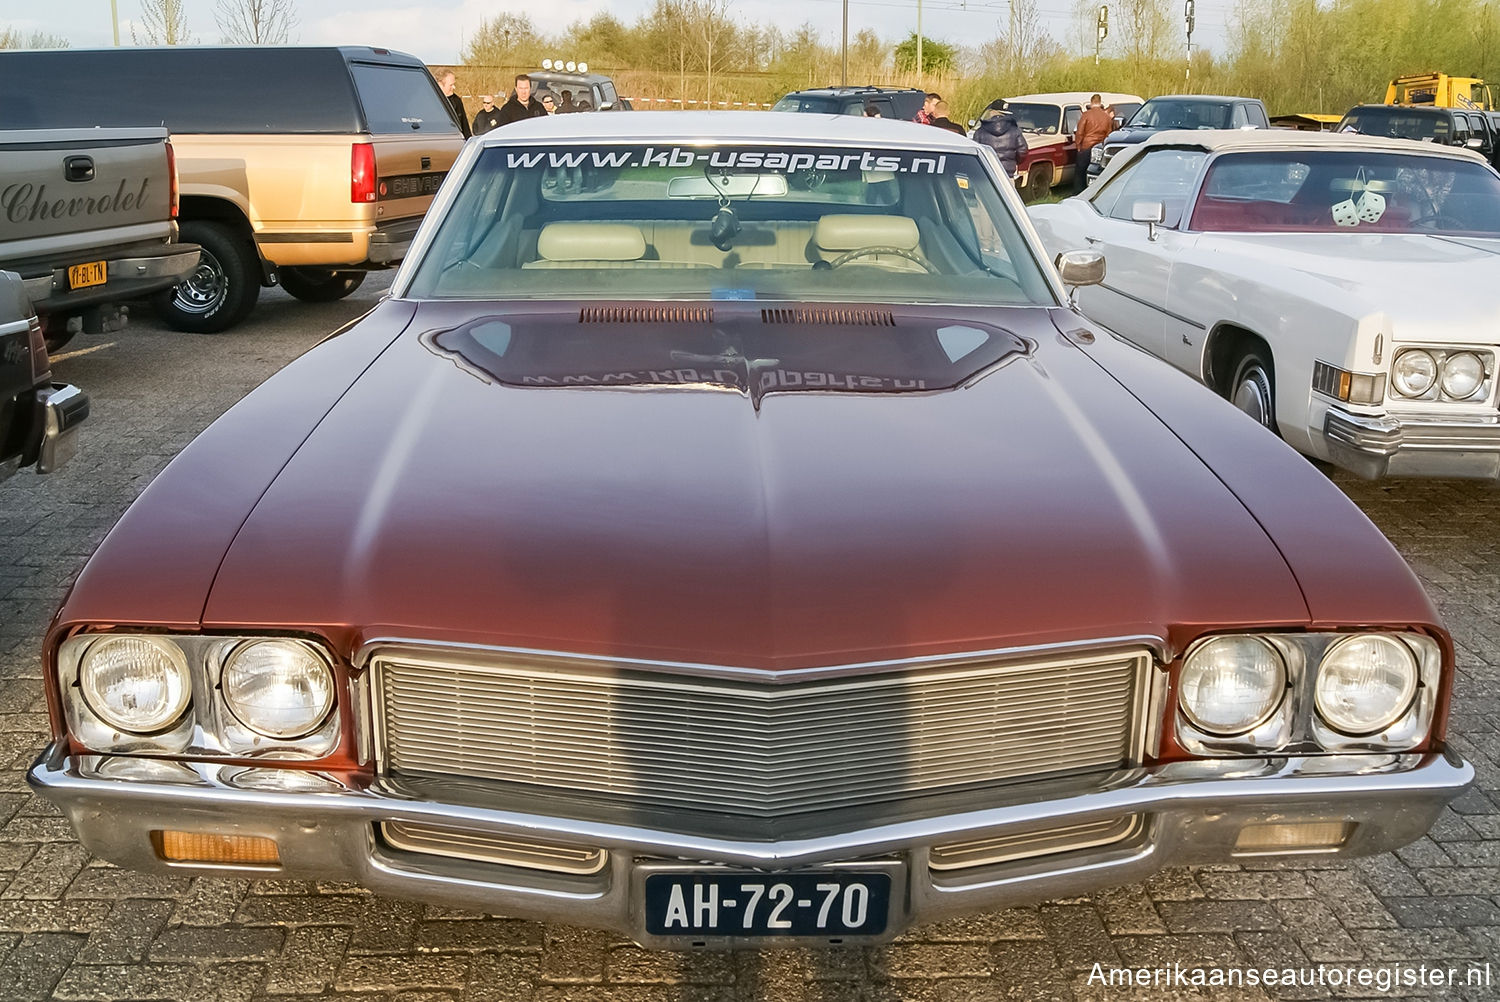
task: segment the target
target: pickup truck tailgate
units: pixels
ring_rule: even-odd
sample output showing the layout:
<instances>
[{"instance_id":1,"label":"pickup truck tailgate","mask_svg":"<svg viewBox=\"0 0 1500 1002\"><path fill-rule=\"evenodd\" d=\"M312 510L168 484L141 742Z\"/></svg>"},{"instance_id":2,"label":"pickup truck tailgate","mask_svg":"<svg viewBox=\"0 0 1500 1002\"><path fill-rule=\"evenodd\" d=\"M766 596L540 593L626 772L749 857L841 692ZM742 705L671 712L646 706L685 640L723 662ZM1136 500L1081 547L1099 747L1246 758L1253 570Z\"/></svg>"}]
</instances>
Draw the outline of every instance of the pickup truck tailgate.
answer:
<instances>
[{"instance_id":1,"label":"pickup truck tailgate","mask_svg":"<svg viewBox=\"0 0 1500 1002\"><path fill-rule=\"evenodd\" d=\"M0 256L9 262L66 258L81 248L167 238L171 234L170 205L172 183L164 142L166 130L138 129L0 131L0 159L5 165L0 193Z\"/></svg>"}]
</instances>

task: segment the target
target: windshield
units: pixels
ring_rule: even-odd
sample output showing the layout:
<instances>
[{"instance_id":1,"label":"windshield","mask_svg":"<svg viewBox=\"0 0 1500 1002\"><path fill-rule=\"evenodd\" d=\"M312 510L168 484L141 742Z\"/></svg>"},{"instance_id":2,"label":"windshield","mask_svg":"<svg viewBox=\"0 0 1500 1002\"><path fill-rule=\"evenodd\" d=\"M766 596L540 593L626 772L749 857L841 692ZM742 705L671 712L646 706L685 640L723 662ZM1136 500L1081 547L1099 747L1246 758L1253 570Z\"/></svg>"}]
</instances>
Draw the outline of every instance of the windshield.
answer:
<instances>
[{"instance_id":1,"label":"windshield","mask_svg":"<svg viewBox=\"0 0 1500 1002\"><path fill-rule=\"evenodd\" d=\"M408 295L436 299L692 299L1053 304L1053 296L1008 207L977 155L861 148L722 145L571 145L492 147L482 151L417 266Z\"/></svg>"},{"instance_id":2,"label":"windshield","mask_svg":"<svg viewBox=\"0 0 1500 1002\"><path fill-rule=\"evenodd\" d=\"M840 112L840 100L832 97L790 94L782 98L773 106L772 111L779 112L810 113L820 113L835 114Z\"/></svg>"},{"instance_id":3,"label":"windshield","mask_svg":"<svg viewBox=\"0 0 1500 1002\"><path fill-rule=\"evenodd\" d=\"M1221 155L1209 168L1191 220L1189 229L1231 232L1308 232L1363 231L1500 237L1500 178L1483 165L1445 157L1383 153L1298 152Z\"/></svg>"},{"instance_id":4,"label":"windshield","mask_svg":"<svg viewBox=\"0 0 1500 1002\"><path fill-rule=\"evenodd\" d=\"M1383 137L1432 141L1447 143L1451 136L1451 123L1446 115L1412 109L1379 107L1351 110L1340 123L1339 131L1352 130L1361 134Z\"/></svg>"},{"instance_id":5,"label":"windshield","mask_svg":"<svg viewBox=\"0 0 1500 1002\"><path fill-rule=\"evenodd\" d=\"M1130 120L1129 126L1135 128L1172 129L1225 129L1230 127L1231 115L1231 106L1203 101L1165 100L1151 100L1142 105Z\"/></svg>"},{"instance_id":6,"label":"windshield","mask_svg":"<svg viewBox=\"0 0 1500 1002\"><path fill-rule=\"evenodd\" d=\"M1008 102L1006 107L1015 117L1020 128L1025 132L1044 134L1057 134L1062 120L1062 108L1056 105L1029 103L1020 103Z\"/></svg>"}]
</instances>

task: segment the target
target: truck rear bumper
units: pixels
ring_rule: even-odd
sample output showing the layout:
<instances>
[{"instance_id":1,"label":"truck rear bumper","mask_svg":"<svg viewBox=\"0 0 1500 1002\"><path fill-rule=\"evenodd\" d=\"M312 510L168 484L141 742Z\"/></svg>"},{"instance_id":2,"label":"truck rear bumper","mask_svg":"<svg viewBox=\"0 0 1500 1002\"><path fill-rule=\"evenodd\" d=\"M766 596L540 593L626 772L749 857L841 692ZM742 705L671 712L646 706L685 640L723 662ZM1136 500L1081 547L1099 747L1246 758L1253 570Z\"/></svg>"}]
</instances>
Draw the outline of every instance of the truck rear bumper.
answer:
<instances>
[{"instance_id":1,"label":"truck rear bumper","mask_svg":"<svg viewBox=\"0 0 1500 1002\"><path fill-rule=\"evenodd\" d=\"M141 297L176 285L197 266L201 250L196 244L170 244L153 253L136 253L104 258L107 280L102 284L74 290L69 287L67 266L52 267L44 274L23 278L23 284L37 314L45 316L71 313L103 303L114 303Z\"/></svg>"}]
</instances>

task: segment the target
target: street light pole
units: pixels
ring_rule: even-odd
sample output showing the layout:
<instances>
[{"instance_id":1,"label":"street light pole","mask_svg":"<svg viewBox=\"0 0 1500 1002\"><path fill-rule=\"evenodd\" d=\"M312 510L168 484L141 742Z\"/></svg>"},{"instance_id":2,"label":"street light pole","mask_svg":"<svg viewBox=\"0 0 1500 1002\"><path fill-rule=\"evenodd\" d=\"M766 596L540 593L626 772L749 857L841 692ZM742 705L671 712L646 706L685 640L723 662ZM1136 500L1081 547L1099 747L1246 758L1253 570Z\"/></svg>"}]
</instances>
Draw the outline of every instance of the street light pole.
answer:
<instances>
[{"instance_id":1,"label":"street light pole","mask_svg":"<svg viewBox=\"0 0 1500 1002\"><path fill-rule=\"evenodd\" d=\"M1185 81L1190 80L1192 47L1192 37L1195 26L1195 0L1185 0L1184 7L1184 13L1186 28L1186 51L1187 63L1185 71Z\"/></svg>"},{"instance_id":2,"label":"street light pole","mask_svg":"<svg viewBox=\"0 0 1500 1002\"><path fill-rule=\"evenodd\" d=\"M1108 4L1102 4L1098 10L1096 25L1096 32L1095 61L1097 67L1100 63L1100 53L1102 46L1108 35Z\"/></svg>"},{"instance_id":3,"label":"street light pole","mask_svg":"<svg viewBox=\"0 0 1500 1002\"><path fill-rule=\"evenodd\" d=\"M119 47L120 43L119 23L117 5L117 0L111 0L111 10L113 29L113 43L115 47Z\"/></svg>"},{"instance_id":4,"label":"street light pole","mask_svg":"<svg viewBox=\"0 0 1500 1002\"><path fill-rule=\"evenodd\" d=\"M923 73L923 44L922 21L922 0L917 0L916 45L916 63L917 73L920 79Z\"/></svg>"},{"instance_id":5,"label":"street light pole","mask_svg":"<svg viewBox=\"0 0 1500 1002\"><path fill-rule=\"evenodd\" d=\"M841 87L847 87L848 47L849 0L843 0L842 11L841 72Z\"/></svg>"}]
</instances>

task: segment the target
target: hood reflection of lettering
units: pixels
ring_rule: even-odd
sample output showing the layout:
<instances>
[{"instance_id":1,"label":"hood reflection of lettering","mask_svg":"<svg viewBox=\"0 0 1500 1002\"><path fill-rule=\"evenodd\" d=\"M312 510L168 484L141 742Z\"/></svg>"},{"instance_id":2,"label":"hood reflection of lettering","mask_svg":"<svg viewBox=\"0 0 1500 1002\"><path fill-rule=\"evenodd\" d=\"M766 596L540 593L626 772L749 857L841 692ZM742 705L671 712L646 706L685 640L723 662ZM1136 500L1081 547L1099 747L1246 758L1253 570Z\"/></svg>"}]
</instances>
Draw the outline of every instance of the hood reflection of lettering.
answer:
<instances>
[{"instance_id":1,"label":"hood reflection of lettering","mask_svg":"<svg viewBox=\"0 0 1500 1002\"><path fill-rule=\"evenodd\" d=\"M424 343L487 382L522 388L665 387L730 390L748 395L758 408L762 397L770 393L806 391L873 393L906 393L951 389L1005 360L1028 351L1027 343L1005 330L969 322L956 324L929 317L899 319L894 326L769 323L757 308L738 311L717 310L714 320L700 323L585 323L574 313L538 313L483 317L453 328L423 335Z\"/></svg>"}]
</instances>

